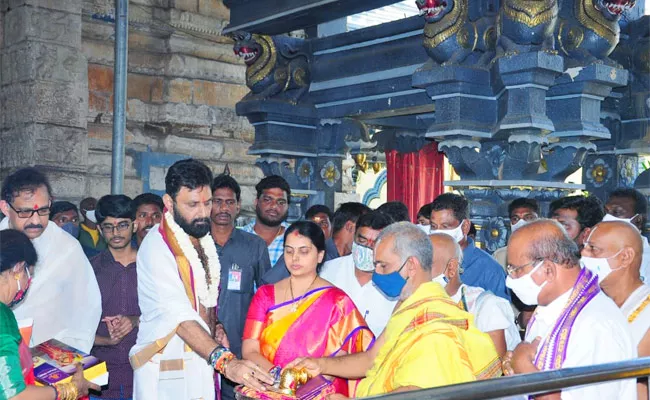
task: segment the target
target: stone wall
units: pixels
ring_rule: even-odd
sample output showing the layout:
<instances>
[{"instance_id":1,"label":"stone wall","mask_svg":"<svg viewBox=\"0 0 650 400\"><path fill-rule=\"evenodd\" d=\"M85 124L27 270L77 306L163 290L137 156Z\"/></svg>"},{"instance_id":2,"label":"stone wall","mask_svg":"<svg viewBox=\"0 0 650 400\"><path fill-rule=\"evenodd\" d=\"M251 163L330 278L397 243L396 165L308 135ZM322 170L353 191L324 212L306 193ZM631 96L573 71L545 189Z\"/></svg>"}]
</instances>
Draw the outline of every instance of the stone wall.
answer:
<instances>
[{"instance_id":1,"label":"stone wall","mask_svg":"<svg viewBox=\"0 0 650 400\"><path fill-rule=\"evenodd\" d=\"M2 66L0 93L7 101L0 118L2 172L23 165L45 165L51 174L57 197L77 199L87 195L100 196L109 192L111 160L114 23L113 0L0 0L3 2L0 35ZM218 34L230 16L220 0L131 0L129 7L129 57L125 181L125 194L134 196L148 189L154 191L164 189L164 171L175 159L190 156L203 160L217 173L222 172L227 162L233 176L242 184L244 208L251 210L255 184L263 175L254 164L255 157L246 154L255 133L247 121L235 115L234 106L247 92L243 63L233 54L231 42ZM44 77L38 68L48 62L56 67ZM66 10L56 12L50 4L66 4ZM26 33L14 32L17 18L22 18L18 24ZM43 48L57 46L57 52L44 52ZM39 84L39 80L62 82L55 84ZM74 178L75 190L64 180ZM44 16L42 20L29 16L29 12ZM30 126L42 120L46 127ZM65 32L55 36L59 24ZM29 83L20 85L21 79Z\"/></svg>"}]
</instances>

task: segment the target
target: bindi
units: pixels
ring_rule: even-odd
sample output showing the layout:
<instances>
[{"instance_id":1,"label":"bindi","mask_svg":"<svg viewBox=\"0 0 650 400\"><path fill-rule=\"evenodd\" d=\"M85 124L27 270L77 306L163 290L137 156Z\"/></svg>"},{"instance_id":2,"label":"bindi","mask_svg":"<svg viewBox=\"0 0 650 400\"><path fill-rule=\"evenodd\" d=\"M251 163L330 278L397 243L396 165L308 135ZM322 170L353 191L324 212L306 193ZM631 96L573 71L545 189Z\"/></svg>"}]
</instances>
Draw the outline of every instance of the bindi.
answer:
<instances>
[{"instance_id":1,"label":"bindi","mask_svg":"<svg viewBox=\"0 0 650 400\"><path fill-rule=\"evenodd\" d=\"M38 204L36 204L33 206L33 210L38 210L39 208Z\"/></svg>"}]
</instances>

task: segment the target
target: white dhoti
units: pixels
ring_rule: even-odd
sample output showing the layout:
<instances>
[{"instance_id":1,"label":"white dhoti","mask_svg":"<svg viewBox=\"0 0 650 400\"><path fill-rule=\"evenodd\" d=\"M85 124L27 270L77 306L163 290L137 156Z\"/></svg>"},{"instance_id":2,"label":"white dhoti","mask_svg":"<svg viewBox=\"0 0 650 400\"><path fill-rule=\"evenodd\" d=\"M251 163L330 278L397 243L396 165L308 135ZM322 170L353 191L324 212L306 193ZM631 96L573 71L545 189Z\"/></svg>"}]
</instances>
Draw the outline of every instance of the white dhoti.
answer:
<instances>
[{"instance_id":1,"label":"white dhoti","mask_svg":"<svg viewBox=\"0 0 650 400\"><path fill-rule=\"evenodd\" d=\"M139 249L137 258L138 280L138 301L142 312L136 344L130 351L134 368L134 400L187 400L196 399L211 400L215 399L214 370L207 361L194 353L178 335L174 334L179 324L188 321L196 321L209 333L209 328L191 304L180 276L175 258L156 225L145 238ZM138 358L138 354L147 353L147 348L152 355L142 357L138 365L134 365L134 358Z\"/></svg>"},{"instance_id":2,"label":"white dhoti","mask_svg":"<svg viewBox=\"0 0 650 400\"><path fill-rule=\"evenodd\" d=\"M134 371L134 385L133 400L148 399L169 400L200 399L209 400L215 398L215 388L213 379L214 370L205 360L192 351L187 351L185 344L181 338L175 335L167 345L161 354L157 354L148 362ZM141 350L137 345L132 349L132 353Z\"/></svg>"}]
</instances>

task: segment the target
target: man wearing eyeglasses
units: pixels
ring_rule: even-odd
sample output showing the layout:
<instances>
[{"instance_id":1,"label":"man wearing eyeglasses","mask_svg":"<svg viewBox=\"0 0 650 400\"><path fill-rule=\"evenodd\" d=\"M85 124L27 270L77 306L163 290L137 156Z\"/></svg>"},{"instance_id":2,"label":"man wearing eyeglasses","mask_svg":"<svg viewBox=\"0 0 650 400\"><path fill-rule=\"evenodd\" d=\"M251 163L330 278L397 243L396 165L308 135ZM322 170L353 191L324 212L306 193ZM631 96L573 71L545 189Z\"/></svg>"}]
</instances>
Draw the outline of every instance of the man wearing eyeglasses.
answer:
<instances>
[{"instance_id":1,"label":"man wearing eyeglasses","mask_svg":"<svg viewBox=\"0 0 650 400\"><path fill-rule=\"evenodd\" d=\"M375 241L383 229L393 223L391 217L379 211L372 211L360 217L356 223L356 230L351 254L325 262L320 273L321 277L344 291L353 301L358 310L362 313L370 329L376 337L380 336L388 322L397 302L397 298L387 298L372 282L372 278L375 267L373 260L373 251L375 247Z\"/></svg>"},{"instance_id":2,"label":"man wearing eyeglasses","mask_svg":"<svg viewBox=\"0 0 650 400\"><path fill-rule=\"evenodd\" d=\"M213 179L212 184L211 236L214 240L221 265L221 275L216 327L214 337L215 341L231 349L234 354L241 357L244 326L248 310L254 294L254 288L262 285L261 278L271 267L266 243L258 236L235 228L235 220L241 208L241 188L235 179L228 175L222 174ZM235 400L234 390L235 383L222 378L221 393L222 400Z\"/></svg>"},{"instance_id":3,"label":"man wearing eyeglasses","mask_svg":"<svg viewBox=\"0 0 650 400\"><path fill-rule=\"evenodd\" d=\"M131 199L124 195L106 195L97 202L95 213L99 231L107 243L108 249L91 259L102 297L102 318L96 332L95 345L92 350L93 355L106 362L110 375L109 385L98 398L131 398L133 389L133 370L129 362L129 350L135 345L140 313L138 303L136 262L137 250L132 245L132 237L137 229Z\"/></svg>"},{"instance_id":4,"label":"man wearing eyeglasses","mask_svg":"<svg viewBox=\"0 0 650 400\"><path fill-rule=\"evenodd\" d=\"M0 199L0 209L7 217L0 224L0 230L9 229L20 230L31 239L39 256L30 290L24 301L13 310L17 319L33 318L34 322L30 346L34 346L54 338L87 353L92 347L101 311L101 297L92 268L78 241L54 223L49 223L49 217L52 200L51 187L46 177L35 168L24 168L8 176L3 182Z\"/></svg>"},{"instance_id":5,"label":"man wearing eyeglasses","mask_svg":"<svg viewBox=\"0 0 650 400\"><path fill-rule=\"evenodd\" d=\"M581 367L620 361L636 358L637 353L627 321L614 302L600 290L598 276L586 268L581 268L577 246L558 222L544 219L530 223L515 232L510 240L508 248L508 275L506 284L525 304L539 306L528 325L525 340L503 358L503 368L506 375L531 373L564 368ZM628 379L569 388L541 397L545 399L611 399L632 400L637 398L636 381Z\"/></svg>"},{"instance_id":6,"label":"man wearing eyeglasses","mask_svg":"<svg viewBox=\"0 0 650 400\"><path fill-rule=\"evenodd\" d=\"M256 186L257 197L255 201L256 220L242 228L245 231L259 236L266 242L269 254L271 265L275 266L277 262L281 259L284 251L284 233L287 226L285 222L288 216L288 211L291 193L290 187L287 181L283 178L277 175L272 175L262 179Z\"/></svg>"}]
</instances>

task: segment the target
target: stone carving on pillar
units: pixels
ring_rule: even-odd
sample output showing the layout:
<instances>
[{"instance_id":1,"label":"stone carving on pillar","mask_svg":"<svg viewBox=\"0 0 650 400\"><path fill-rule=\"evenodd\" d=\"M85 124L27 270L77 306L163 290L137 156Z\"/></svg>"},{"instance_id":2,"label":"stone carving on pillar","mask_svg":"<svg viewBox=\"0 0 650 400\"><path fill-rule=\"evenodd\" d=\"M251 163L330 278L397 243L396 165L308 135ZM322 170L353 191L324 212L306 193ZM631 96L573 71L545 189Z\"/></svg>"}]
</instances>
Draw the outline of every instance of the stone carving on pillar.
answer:
<instances>
[{"instance_id":1,"label":"stone carving on pillar","mask_svg":"<svg viewBox=\"0 0 650 400\"><path fill-rule=\"evenodd\" d=\"M482 148L481 143L476 141L460 139L442 141L439 145L439 150L444 152L457 174L464 179L476 180L487 179L496 179L497 177L490 161L485 152L481 152Z\"/></svg>"},{"instance_id":2,"label":"stone carving on pillar","mask_svg":"<svg viewBox=\"0 0 650 400\"><path fill-rule=\"evenodd\" d=\"M496 40L496 33L494 23L494 16L485 16L470 22L469 15L469 5L468 0L417 0L416 4L426 22L424 30L424 46L430 58L437 63L445 65L472 63L479 65L487 65L494 55ZM475 52L476 57L469 57Z\"/></svg>"},{"instance_id":3,"label":"stone carving on pillar","mask_svg":"<svg viewBox=\"0 0 650 400\"><path fill-rule=\"evenodd\" d=\"M504 218L498 217L490 217L483 223L481 231L481 240L486 250L491 253L500 248L506 246L507 243L508 231Z\"/></svg>"},{"instance_id":4,"label":"stone carving on pillar","mask_svg":"<svg viewBox=\"0 0 650 400\"><path fill-rule=\"evenodd\" d=\"M546 137L530 133L518 133L511 135L508 139L508 143L501 178L505 180L514 180L518 179L533 180L537 180L537 176L542 157L542 146L547 144Z\"/></svg>"},{"instance_id":5,"label":"stone carving on pillar","mask_svg":"<svg viewBox=\"0 0 650 400\"><path fill-rule=\"evenodd\" d=\"M261 157L256 161L256 165L261 169L265 176L276 175L283 177L289 184L293 188L301 186L299 178L294 172L291 161L290 159L279 156L269 155L270 156Z\"/></svg>"},{"instance_id":6,"label":"stone carving on pillar","mask_svg":"<svg viewBox=\"0 0 650 400\"><path fill-rule=\"evenodd\" d=\"M608 57L612 52L619 42L620 28L618 23L623 13L635 6L635 0L576 0L568 1L564 0L560 11L561 19L555 32L559 42L558 49L565 58L567 67L572 67L578 65L586 65L598 62L617 67L617 63Z\"/></svg>"},{"instance_id":7,"label":"stone carving on pillar","mask_svg":"<svg viewBox=\"0 0 650 400\"><path fill-rule=\"evenodd\" d=\"M497 26L498 42L497 52L505 55L534 51L554 51L554 39L553 34L557 21L559 7L557 0L504 0L500 10Z\"/></svg>"},{"instance_id":8,"label":"stone carving on pillar","mask_svg":"<svg viewBox=\"0 0 650 400\"><path fill-rule=\"evenodd\" d=\"M246 75L246 82L251 91L242 101L274 99L296 104L308 90L311 81L309 63L309 55L306 49L304 40L287 36L270 36L238 31L229 35L235 40L234 52L243 59L247 66Z\"/></svg>"}]
</instances>

